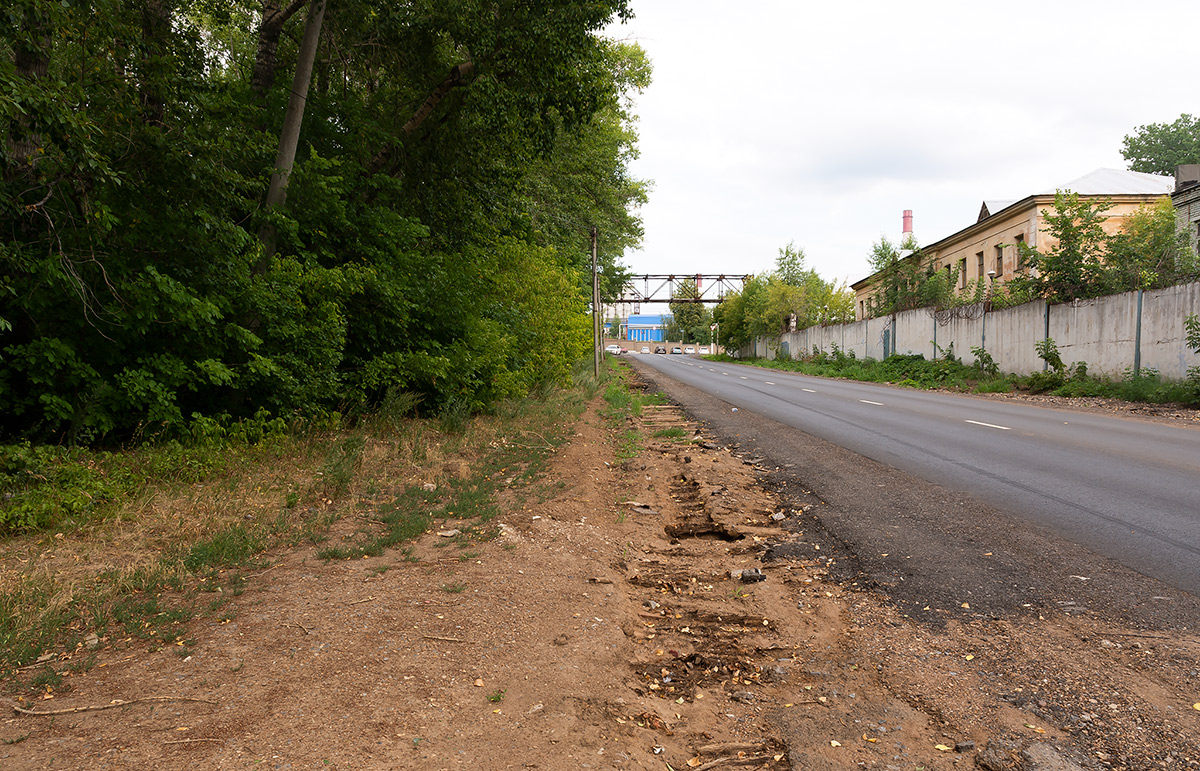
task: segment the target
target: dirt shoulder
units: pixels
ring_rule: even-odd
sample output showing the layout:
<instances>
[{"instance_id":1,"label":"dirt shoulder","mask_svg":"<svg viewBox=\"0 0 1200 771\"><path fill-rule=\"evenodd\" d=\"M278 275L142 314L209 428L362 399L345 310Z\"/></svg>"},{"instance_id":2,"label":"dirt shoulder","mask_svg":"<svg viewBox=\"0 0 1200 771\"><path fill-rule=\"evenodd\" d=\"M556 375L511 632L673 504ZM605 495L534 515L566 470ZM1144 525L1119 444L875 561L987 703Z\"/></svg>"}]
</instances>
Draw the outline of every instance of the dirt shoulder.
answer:
<instances>
[{"instance_id":1,"label":"dirt shoulder","mask_svg":"<svg viewBox=\"0 0 1200 771\"><path fill-rule=\"evenodd\" d=\"M41 716L13 713L0 721L0 765L7 769L60 768L675 769L723 767L797 769L1107 768L1191 767L1200 758L1200 640L1181 624L1156 628L1047 605L973 613L969 598L935 614L939 624L918 618L861 564L860 545L837 539L822 519L834 498L805 485L803 474L781 481L752 447L729 448L723 427L697 421L707 407L655 407L617 427L599 415L599 399L582 418L572 442L556 451L542 499L507 503L498 538L453 549L453 520L438 524L404 553L325 563L311 545L284 552L217 616L191 622L188 646L149 647L135 640L99 640L92 668L73 673L53 699L25 698L23 710L66 710L146 699L110 709ZM684 439L649 438L636 458L617 462L617 449L633 429L645 438L667 431ZM836 479L834 460L794 456L793 468L822 468Z\"/></svg>"}]
</instances>

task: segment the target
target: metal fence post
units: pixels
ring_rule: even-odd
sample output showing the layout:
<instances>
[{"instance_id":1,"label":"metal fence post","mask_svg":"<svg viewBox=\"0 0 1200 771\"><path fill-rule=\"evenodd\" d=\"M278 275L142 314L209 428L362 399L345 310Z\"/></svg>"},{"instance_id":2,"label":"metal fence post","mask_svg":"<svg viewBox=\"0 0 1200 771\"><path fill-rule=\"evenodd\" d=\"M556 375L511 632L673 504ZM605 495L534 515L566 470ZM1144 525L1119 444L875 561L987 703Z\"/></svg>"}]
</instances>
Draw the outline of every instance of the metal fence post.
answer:
<instances>
[{"instance_id":1,"label":"metal fence post","mask_svg":"<svg viewBox=\"0 0 1200 771\"><path fill-rule=\"evenodd\" d=\"M1133 372L1135 378L1140 376L1141 358L1142 318L1143 302L1143 290L1139 289L1137 295L1137 307L1136 322L1135 345Z\"/></svg>"}]
</instances>

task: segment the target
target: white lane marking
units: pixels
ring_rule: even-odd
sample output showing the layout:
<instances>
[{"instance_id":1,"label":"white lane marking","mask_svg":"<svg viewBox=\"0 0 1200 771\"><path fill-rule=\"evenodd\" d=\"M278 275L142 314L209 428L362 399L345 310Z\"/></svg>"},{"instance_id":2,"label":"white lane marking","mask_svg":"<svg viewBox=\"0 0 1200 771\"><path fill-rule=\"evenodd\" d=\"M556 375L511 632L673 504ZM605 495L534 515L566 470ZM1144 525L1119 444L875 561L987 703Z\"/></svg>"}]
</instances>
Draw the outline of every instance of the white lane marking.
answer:
<instances>
[{"instance_id":1,"label":"white lane marking","mask_svg":"<svg viewBox=\"0 0 1200 771\"><path fill-rule=\"evenodd\" d=\"M1002 430L1010 430L1012 428L983 422L972 420L965 420L965 422L976 425Z\"/></svg>"},{"instance_id":2,"label":"white lane marking","mask_svg":"<svg viewBox=\"0 0 1200 771\"><path fill-rule=\"evenodd\" d=\"M745 376L740 376L739 375L740 379L746 380L749 379Z\"/></svg>"},{"instance_id":3,"label":"white lane marking","mask_svg":"<svg viewBox=\"0 0 1200 771\"><path fill-rule=\"evenodd\" d=\"M800 390L811 393L816 393L816 391L812 389L804 388Z\"/></svg>"},{"instance_id":4,"label":"white lane marking","mask_svg":"<svg viewBox=\"0 0 1200 771\"><path fill-rule=\"evenodd\" d=\"M864 400L860 399L859 402L879 406L884 406L883 403L877 402L876 401Z\"/></svg>"},{"instance_id":5,"label":"white lane marking","mask_svg":"<svg viewBox=\"0 0 1200 771\"><path fill-rule=\"evenodd\" d=\"M728 376L730 374L727 372L723 372L720 374Z\"/></svg>"},{"instance_id":6,"label":"white lane marking","mask_svg":"<svg viewBox=\"0 0 1200 771\"><path fill-rule=\"evenodd\" d=\"M765 384L771 385L775 385L775 383L771 381L765 381L764 380Z\"/></svg>"}]
</instances>

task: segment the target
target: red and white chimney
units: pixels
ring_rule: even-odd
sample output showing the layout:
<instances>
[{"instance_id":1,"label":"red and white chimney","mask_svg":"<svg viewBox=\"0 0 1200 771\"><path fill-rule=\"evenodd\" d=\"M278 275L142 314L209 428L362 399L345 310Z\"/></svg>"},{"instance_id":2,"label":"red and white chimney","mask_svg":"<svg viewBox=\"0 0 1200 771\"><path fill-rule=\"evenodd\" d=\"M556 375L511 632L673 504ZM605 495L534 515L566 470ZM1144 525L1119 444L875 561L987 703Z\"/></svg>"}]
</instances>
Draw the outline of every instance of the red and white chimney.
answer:
<instances>
[{"instance_id":1,"label":"red and white chimney","mask_svg":"<svg viewBox=\"0 0 1200 771\"><path fill-rule=\"evenodd\" d=\"M907 238L913 234L913 214L912 210L903 210L903 219L902 238Z\"/></svg>"}]
</instances>

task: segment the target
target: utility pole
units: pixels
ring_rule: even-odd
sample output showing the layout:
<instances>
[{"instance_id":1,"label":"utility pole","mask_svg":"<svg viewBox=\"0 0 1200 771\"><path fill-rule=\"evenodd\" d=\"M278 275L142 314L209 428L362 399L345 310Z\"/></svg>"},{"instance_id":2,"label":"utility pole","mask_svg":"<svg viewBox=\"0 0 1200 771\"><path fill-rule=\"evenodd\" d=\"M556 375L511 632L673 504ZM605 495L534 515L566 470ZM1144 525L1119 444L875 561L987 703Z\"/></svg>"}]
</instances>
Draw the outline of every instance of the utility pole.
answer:
<instances>
[{"instance_id":1,"label":"utility pole","mask_svg":"<svg viewBox=\"0 0 1200 771\"><path fill-rule=\"evenodd\" d=\"M599 379L600 375L601 347L601 326L599 301L600 301L597 254L598 228L594 225L591 229L592 275L593 338L594 377Z\"/></svg>"}]
</instances>

